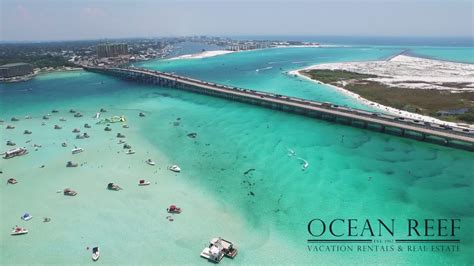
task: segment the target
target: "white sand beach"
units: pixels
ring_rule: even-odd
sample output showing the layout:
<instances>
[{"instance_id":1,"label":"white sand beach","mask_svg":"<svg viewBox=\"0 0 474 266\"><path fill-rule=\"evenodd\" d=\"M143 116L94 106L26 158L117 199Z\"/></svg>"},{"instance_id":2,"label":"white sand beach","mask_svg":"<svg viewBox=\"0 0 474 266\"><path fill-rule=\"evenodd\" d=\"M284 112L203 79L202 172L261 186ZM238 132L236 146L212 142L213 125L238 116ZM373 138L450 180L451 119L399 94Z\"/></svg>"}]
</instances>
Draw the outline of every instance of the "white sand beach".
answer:
<instances>
[{"instance_id":1,"label":"white sand beach","mask_svg":"<svg viewBox=\"0 0 474 266\"><path fill-rule=\"evenodd\" d=\"M204 58L217 56L227 54L232 53L235 51L221 50L216 50L214 51L205 51L200 53L183 55L176 57L170 59L170 60L181 59L200 59Z\"/></svg>"},{"instance_id":2,"label":"white sand beach","mask_svg":"<svg viewBox=\"0 0 474 266\"><path fill-rule=\"evenodd\" d=\"M435 89L457 91L474 91L474 64L469 64L427 59L403 55L398 55L386 61L350 62L321 64L311 66L302 70L318 69L343 70L364 74L375 75L379 77L370 79L369 80L380 82L386 85L412 89Z\"/></svg>"},{"instance_id":3,"label":"white sand beach","mask_svg":"<svg viewBox=\"0 0 474 266\"><path fill-rule=\"evenodd\" d=\"M302 74L303 71L315 69L345 70L358 73L376 75L381 77L368 79L370 80L377 81L390 86L395 86L414 89L437 89L450 90L455 92L464 91L474 91L474 65L419 58L410 56L398 55L386 61L352 62L320 64L311 66L301 69L290 71L289 75L296 75L304 79L321 84L322 82L310 78ZM456 123L443 121L435 118L401 110L370 101L357 94L340 87L328 84L324 84L330 87L358 100L362 103L387 113L395 115L427 122L443 124L453 126L460 126ZM466 86L458 88L451 86L443 86L443 83L451 83L462 84Z\"/></svg>"}]
</instances>

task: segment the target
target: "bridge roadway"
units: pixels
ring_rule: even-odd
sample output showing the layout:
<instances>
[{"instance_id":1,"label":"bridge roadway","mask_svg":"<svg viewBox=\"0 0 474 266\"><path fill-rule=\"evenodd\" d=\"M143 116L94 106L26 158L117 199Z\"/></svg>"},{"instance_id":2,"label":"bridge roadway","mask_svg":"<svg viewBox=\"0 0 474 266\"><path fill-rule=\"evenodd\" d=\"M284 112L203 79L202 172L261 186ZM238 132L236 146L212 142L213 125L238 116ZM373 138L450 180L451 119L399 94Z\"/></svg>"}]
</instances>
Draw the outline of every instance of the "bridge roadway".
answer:
<instances>
[{"instance_id":1,"label":"bridge roadway","mask_svg":"<svg viewBox=\"0 0 474 266\"><path fill-rule=\"evenodd\" d=\"M395 128L400 130L400 135L404 136L406 132L415 132L421 135L421 140L425 140L426 137L433 136L443 139L444 144L449 145L451 141L458 141L468 145L465 149L474 150L474 132L471 130L467 133L460 128L442 127L442 125L431 123L427 124L394 116L355 109L293 97L289 97L281 95L212 83L170 73L144 69L134 68L111 68L89 67L84 68L89 71L115 75L131 79L143 79L150 82L150 78L169 82L168 86L175 87L186 87L201 88L204 92L206 90L219 95L235 96L227 98L245 99L246 102L265 103L264 106L278 106L282 108L277 108L297 113L301 113L309 116L328 115L333 117L346 119L351 122L356 121L362 122L364 127L370 124L380 125L380 130L384 131L388 128Z\"/></svg>"}]
</instances>

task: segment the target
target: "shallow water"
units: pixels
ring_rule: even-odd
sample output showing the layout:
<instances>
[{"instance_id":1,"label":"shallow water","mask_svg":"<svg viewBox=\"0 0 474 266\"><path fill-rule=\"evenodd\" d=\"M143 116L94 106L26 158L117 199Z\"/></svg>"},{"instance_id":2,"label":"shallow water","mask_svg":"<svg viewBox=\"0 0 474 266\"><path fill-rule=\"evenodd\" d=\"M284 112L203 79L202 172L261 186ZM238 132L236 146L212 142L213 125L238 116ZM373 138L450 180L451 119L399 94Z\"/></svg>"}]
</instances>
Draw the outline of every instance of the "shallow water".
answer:
<instances>
[{"instance_id":1,"label":"shallow water","mask_svg":"<svg viewBox=\"0 0 474 266\"><path fill-rule=\"evenodd\" d=\"M207 263L197 256L209 239L219 235L234 241L240 250L234 263L339 263L428 263L472 263L473 199L473 158L472 153L414 141L223 100L170 89L125 82L105 76L79 71L44 75L25 83L3 85L0 89L0 118L5 120L0 130L3 142L1 148L6 150L5 141L10 140L22 145L41 144L41 148L23 157L0 161L2 181L13 175L20 182L16 185L0 185L1 205L0 263L86 263L91 261L86 246L100 245L102 253L100 263ZM288 76L287 71L320 62L384 59L404 48L376 48L321 49L315 48L273 49L241 53L196 60L147 61L144 66L234 85L366 108L353 100L323 86ZM307 252L307 222L318 217L325 220L340 217L361 219L462 218L460 253L409 252L323 253ZM127 115L129 130L113 123L111 132L106 132L91 117L102 107L109 111L102 116ZM86 121L94 126L86 130L92 138L76 141L71 129L81 127ZM115 136L121 131L137 153L127 156ZM165 207L174 203L185 210L171 222L167 221ZM31 233L20 237L9 237L9 229L16 224L27 227ZM69 186L80 193L75 197L66 197L56 191ZM115 193L105 189L108 182L115 182L125 188ZM54 108L61 110L42 125L42 116ZM176 174L166 170L167 165L180 164L183 173ZM75 155L69 153L73 144L83 147L85 152ZM149 187L137 187L137 181L142 178L153 181ZM19 218L26 210L35 217L24 223ZM83 113L84 118L75 118L67 111L72 108ZM65 168L68 159L84 165L77 168ZM156 168L143 163L149 157L157 162ZM304 171L299 157L309 162L309 167ZM5 130L6 123L16 125L15 130ZM63 129L54 131L53 124L63 124ZM11 116L22 118L20 122L9 122ZM32 129L33 135L22 135L24 129ZM51 223L42 223L42 217L52 217ZM64 140L69 143L68 149L59 146ZM22 119L27 114L32 114L33 120ZM145 112L147 117L139 118L138 112ZM197 133L196 138L187 137L188 133ZM63 115L68 122L57 121Z\"/></svg>"}]
</instances>

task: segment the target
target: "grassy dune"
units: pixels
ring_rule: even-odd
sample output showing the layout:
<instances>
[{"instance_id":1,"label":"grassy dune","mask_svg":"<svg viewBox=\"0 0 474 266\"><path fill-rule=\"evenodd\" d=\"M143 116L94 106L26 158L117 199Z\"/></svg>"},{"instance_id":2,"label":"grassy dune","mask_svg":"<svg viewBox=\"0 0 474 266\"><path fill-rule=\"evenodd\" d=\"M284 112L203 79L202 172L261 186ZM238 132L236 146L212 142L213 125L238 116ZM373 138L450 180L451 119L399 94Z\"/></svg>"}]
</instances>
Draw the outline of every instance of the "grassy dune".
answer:
<instances>
[{"instance_id":1,"label":"grassy dune","mask_svg":"<svg viewBox=\"0 0 474 266\"><path fill-rule=\"evenodd\" d=\"M377 77L374 75L369 75L341 70L307 70L300 73L313 79L349 90L371 101L399 109L434 117L437 117L436 112L443 110L465 108L469 108L469 111L461 115L446 116L438 117L443 120L461 122L474 123L474 92L452 93L448 91L419 89L411 89L395 87L391 87L378 82L370 81L365 79ZM343 86L339 81L346 81L347 83ZM459 84L452 84L455 86Z\"/></svg>"}]
</instances>

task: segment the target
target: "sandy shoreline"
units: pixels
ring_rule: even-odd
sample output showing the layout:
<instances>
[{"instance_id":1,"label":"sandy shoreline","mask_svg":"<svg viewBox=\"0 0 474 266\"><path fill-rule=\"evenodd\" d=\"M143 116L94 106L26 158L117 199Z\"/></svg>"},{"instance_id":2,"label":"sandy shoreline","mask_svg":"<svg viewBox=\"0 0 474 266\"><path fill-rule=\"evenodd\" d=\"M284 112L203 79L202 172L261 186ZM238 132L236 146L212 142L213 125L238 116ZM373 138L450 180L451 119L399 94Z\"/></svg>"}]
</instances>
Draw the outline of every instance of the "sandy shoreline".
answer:
<instances>
[{"instance_id":1,"label":"sandy shoreline","mask_svg":"<svg viewBox=\"0 0 474 266\"><path fill-rule=\"evenodd\" d=\"M236 52L235 51L221 50L217 50L213 51L205 51L200 53L192 54L188 54L175 57L169 59L167 60L186 59L200 59L204 58L217 56L232 53Z\"/></svg>"},{"instance_id":2,"label":"sandy shoreline","mask_svg":"<svg viewBox=\"0 0 474 266\"><path fill-rule=\"evenodd\" d=\"M460 127L458 123L450 122L445 121L428 116L417 114L387 106L368 100L353 92L347 90L341 87L335 86L330 84L326 84L317 80L311 79L300 72L313 69L342 69L357 72L352 69L348 69L346 68L352 64L357 64L361 63L368 64L375 62L381 62L379 61L372 61L370 62L355 62L319 64L300 69L295 70L288 72L291 75L295 75L306 80L320 84L326 85L340 92L357 100L365 105L370 106L384 112L394 115L422 121ZM401 55L390 59L396 62L406 61L418 63L419 58ZM371 71L373 68L361 73L366 74L375 74ZM428 60L438 63L444 61L434 60ZM388 76L392 73L386 71L384 75ZM459 77L454 77L454 80L458 81ZM450 64L458 64L456 63L446 62ZM469 64L461 64L465 66Z\"/></svg>"}]
</instances>

